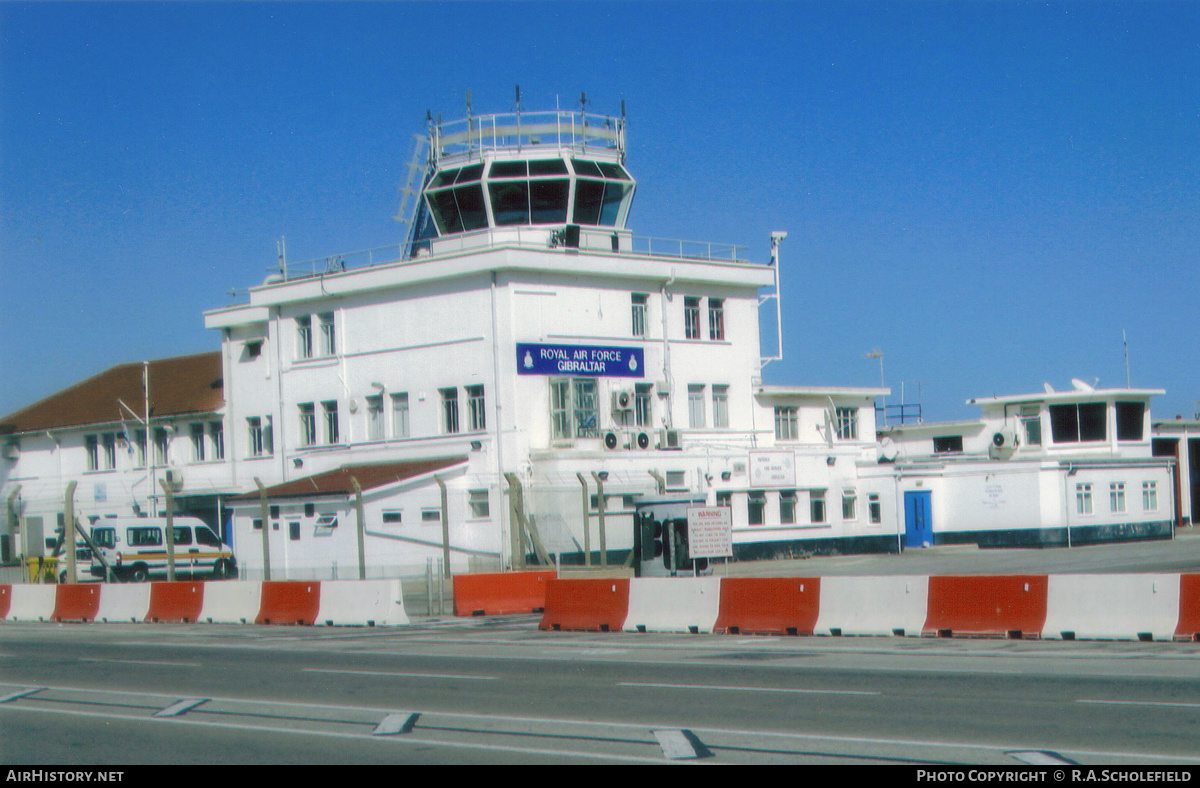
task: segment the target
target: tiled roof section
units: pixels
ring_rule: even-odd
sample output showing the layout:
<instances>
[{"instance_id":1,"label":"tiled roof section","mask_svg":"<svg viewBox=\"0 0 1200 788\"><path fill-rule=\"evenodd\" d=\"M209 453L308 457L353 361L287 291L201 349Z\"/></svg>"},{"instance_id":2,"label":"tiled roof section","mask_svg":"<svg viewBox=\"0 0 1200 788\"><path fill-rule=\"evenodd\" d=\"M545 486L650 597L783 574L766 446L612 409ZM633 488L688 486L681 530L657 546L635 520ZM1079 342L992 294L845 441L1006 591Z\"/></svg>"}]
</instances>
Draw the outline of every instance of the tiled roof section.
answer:
<instances>
[{"instance_id":1,"label":"tiled roof section","mask_svg":"<svg viewBox=\"0 0 1200 788\"><path fill-rule=\"evenodd\" d=\"M366 465L346 465L333 470L267 487L267 494L270 499L353 494L352 476L364 491L397 483L465 463L469 459L465 456L458 456ZM230 501L258 500L259 496L257 492L232 497Z\"/></svg>"},{"instance_id":2,"label":"tiled roof section","mask_svg":"<svg viewBox=\"0 0 1200 788\"><path fill-rule=\"evenodd\" d=\"M14 413L0 420L0 435L97 424L109 424L132 419L129 412L119 404L118 400L139 417L144 416L143 362L135 362L116 366ZM216 412L224 405L221 356L220 351L149 361L149 403L152 418Z\"/></svg>"}]
</instances>

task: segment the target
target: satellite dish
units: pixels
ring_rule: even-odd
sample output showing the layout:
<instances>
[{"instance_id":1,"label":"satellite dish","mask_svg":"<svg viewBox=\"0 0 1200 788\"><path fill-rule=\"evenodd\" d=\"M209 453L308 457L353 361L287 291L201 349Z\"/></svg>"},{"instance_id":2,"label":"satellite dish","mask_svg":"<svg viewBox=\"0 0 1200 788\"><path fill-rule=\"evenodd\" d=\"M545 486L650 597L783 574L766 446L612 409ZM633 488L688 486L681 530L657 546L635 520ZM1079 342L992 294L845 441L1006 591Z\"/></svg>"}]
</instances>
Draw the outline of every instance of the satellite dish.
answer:
<instances>
[{"instance_id":1,"label":"satellite dish","mask_svg":"<svg viewBox=\"0 0 1200 788\"><path fill-rule=\"evenodd\" d=\"M1075 389L1075 390L1085 392L1090 392L1094 391L1094 387L1078 379L1073 378L1071 382Z\"/></svg>"},{"instance_id":2,"label":"satellite dish","mask_svg":"<svg viewBox=\"0 0 1200 788\"><path fill-rule=\"evenodd\" d=\"M1055 392L1052 386L1047 381L1044 385L1044 389L1045 393L1050 394L1054 394Z\"/></svg>"}]
</instances>

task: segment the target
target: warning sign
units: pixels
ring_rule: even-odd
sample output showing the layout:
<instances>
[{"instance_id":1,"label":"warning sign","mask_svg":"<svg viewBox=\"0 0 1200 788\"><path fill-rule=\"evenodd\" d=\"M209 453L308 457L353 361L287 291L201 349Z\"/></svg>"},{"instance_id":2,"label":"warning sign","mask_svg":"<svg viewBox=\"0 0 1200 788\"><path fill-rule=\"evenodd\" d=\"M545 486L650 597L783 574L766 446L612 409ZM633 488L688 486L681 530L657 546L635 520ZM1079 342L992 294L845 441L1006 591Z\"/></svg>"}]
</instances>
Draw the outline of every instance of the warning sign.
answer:
<instances>
[{"instance_id":1,"label":"warning sign","mask_svg":"<svg viewBox=\"0 0 1200 788\"><path fill-rule=\"evenodd\" d=\"M711 558L732 556L732 522L731 509L727 507L688 507L687 512L688 534L688 552L690 558Z\"/></svg>"}]
</instances>

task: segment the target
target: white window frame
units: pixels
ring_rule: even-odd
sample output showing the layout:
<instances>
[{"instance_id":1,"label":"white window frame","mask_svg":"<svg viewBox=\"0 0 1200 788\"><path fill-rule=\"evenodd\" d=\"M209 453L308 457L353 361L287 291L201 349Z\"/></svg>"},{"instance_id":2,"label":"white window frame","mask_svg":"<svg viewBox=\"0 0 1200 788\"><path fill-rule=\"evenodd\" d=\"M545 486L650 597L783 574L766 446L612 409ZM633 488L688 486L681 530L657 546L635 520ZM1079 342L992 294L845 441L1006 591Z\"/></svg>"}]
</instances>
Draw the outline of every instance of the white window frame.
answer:
<instances>
[{"instance_id":1,"label":"white window frame","mask_svg":"<svg viewBox=\"0 0 1200 788\"><path fill-rule=\"evenodd\" d=\"M729 406L728 408L729 385L715 384L711 387L712 391L712 398L713 416L712 420L714 428L729 428Z\"/></svg>"},{"instance_id":2,"label":"white window frame","mask_svg":"<svg viewBox=\"0 0 1200 788\"><path fill-rule=\"evenodd\" d=\"M775 436L777 440L786 441L793 441L798 440L798 406L775 406Z\"/></svg>"},{"instance_id":3,"label":"white window frame","mask_svg":"<svg viewBox=\"0 0 1200 788\"><path fill-rule=\"evenodd\" d=\"M467 399L469 426L470 431L475 432L484 431L486 427L486 408L485 391L483 385L473 385L464 387Z\"/></svg>"},{"instance_id":4,"label":"white window frame","mask_svg":"<svg viewBox=\"0 0 1200 788\"><path fill-rule=\"evenodd\" d=\"M1143 481L1142 488L1143 507L1144 511L1158 511L1158 504L1157 485L1156 481Z\"/></svg>"},{"instance_id":5,"label":"white window frame","mask_svg":"<svg viewBox=\"0 0 1200 788\"><path fill-rule=\"evenodd\" d=\"M397 438L408 438L410 434L410 421L409 398L408 392L398 392L391 394L392 416L392 437Z\"/></svg>"},{"instance_id":6,"label":"white window frame","mask_svg":"<svg viewBox=\"0 0 1200 788\"><path fill-rule=\"evenodd\" d=\"M315 404L310 402L308 403L299 403L297 407L299 415L300 435L300 447L309 447L317 445L318 441L316 422Z\"/></svg>"},{"instance_id":7,"label":"white window frame","mask_svg":"<svg viewBox=\"0 0 1200 788\"><path fill-rule=\"evenodd\" d=\"M705 384L689 384L687 388L688 417L689 427L696 428L705 428Z\"/></svg>"}]
</instances>

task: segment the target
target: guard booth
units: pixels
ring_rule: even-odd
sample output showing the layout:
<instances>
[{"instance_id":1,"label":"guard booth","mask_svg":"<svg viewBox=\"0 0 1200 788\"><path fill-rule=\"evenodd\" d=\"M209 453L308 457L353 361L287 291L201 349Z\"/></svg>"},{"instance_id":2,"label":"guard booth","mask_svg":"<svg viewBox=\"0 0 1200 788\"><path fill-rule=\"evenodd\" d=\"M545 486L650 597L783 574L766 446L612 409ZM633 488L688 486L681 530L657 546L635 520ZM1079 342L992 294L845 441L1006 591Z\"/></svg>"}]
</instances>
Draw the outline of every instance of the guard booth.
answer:
<instances>
[{"instance_id":1,"label":"guard booth","mask_svg":"<svg viewBox=\"0 0 1200 788\"><path fill-rule=\"evenodd\" d=\"M674 499L646 500L638 503L635 508L634 551L634 568L636 577L661 577L710 575L712 571L708 557L694 556L689 543L689 510L704 507L704 500Z\"/></svg>"}]
</instances>

